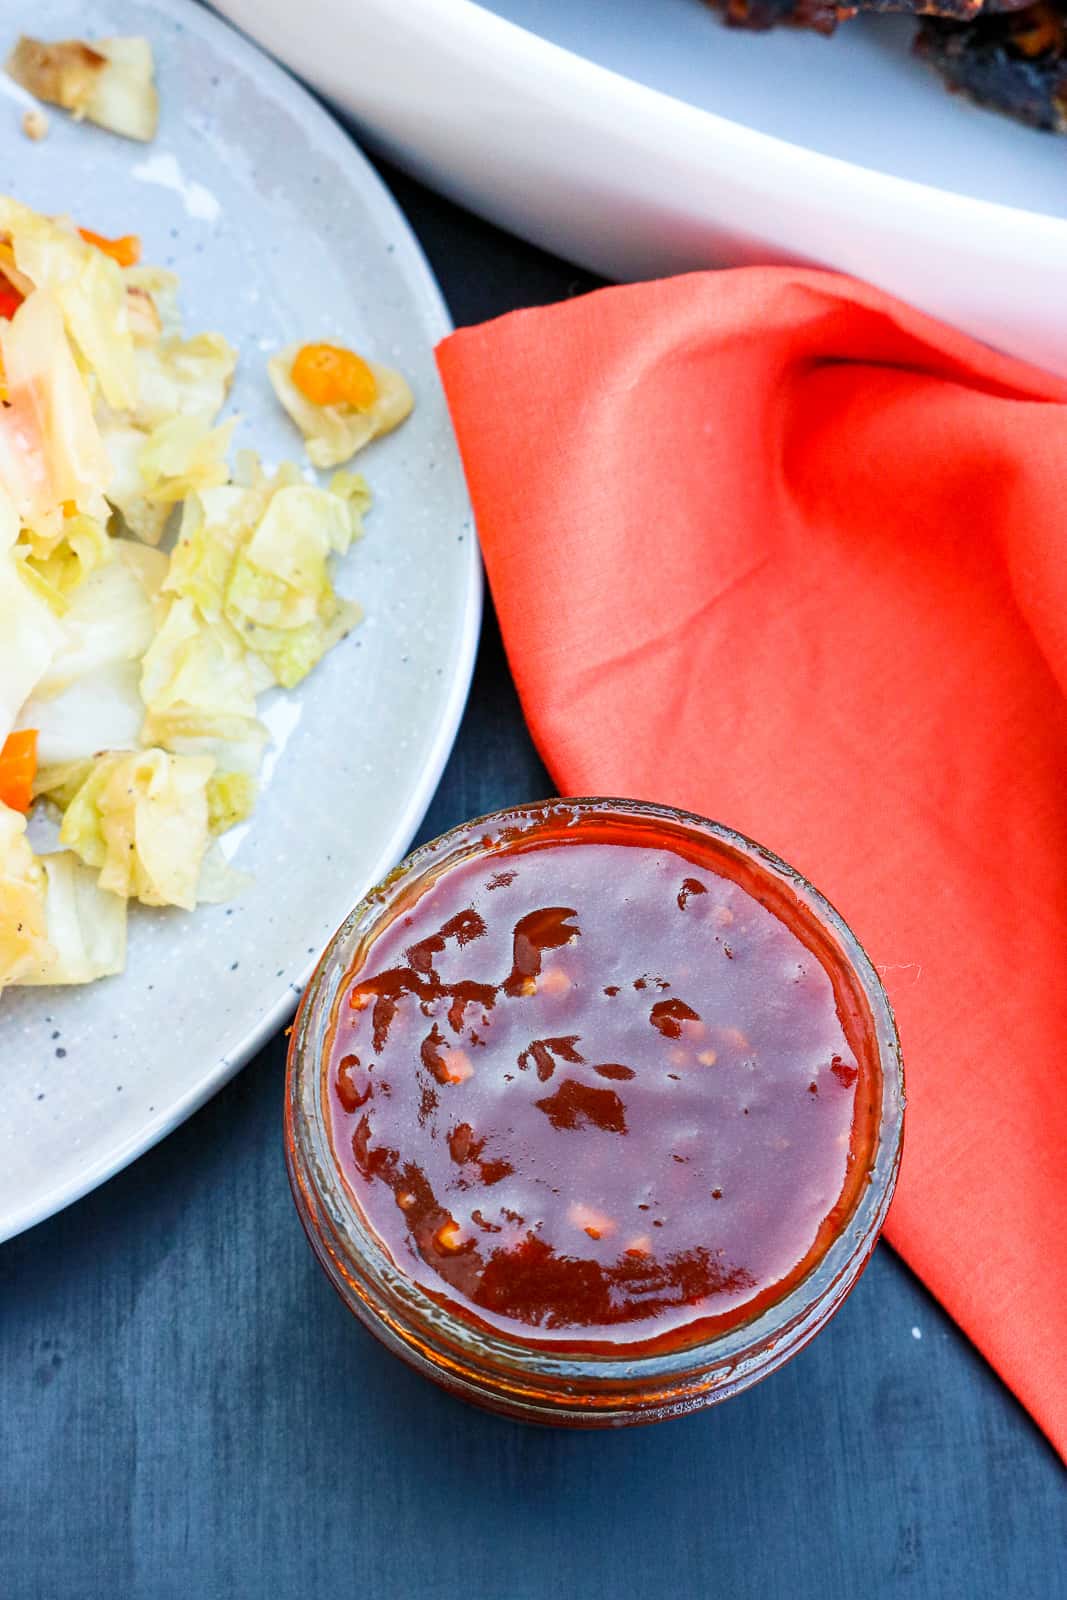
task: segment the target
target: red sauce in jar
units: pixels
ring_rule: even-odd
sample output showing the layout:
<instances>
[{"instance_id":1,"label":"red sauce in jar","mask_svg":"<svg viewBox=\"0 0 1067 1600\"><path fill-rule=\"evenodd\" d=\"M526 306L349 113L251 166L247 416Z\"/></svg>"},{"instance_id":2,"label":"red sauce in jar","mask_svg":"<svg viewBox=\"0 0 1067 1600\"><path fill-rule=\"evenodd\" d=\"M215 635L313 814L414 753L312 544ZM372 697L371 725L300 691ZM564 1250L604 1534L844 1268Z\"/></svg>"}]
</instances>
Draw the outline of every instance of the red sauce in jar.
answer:
<instances>
[{"instance_id":1,"label":"red sauce in jar","mask_svg":"<svg viewBox=\"0 0 1067 1600\"><path fill-rule=\"evenodd\" d=\"M412 885L390 920L365 940L341 991L323 1091L328 1127L339 1167L363 1217L400 1270L453 1313L528 1344L617 1355L678 1349L738 1325L786 1294L819 1261L859 1198L876 1136L881 1081L870 1018L856 981L832 939L784 882L723 842L654 821L624 826L605 813L575 820L559 809L535 832L504 839Z\"/></svg>"}]
</instances>

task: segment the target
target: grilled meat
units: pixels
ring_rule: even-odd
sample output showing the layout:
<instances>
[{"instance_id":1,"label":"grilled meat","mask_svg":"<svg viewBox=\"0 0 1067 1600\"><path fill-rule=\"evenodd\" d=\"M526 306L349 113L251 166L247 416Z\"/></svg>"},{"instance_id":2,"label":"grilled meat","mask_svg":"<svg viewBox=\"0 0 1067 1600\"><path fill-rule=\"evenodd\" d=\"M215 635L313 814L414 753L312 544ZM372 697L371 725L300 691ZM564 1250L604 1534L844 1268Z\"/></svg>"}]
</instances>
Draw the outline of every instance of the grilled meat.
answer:
<instances>
[{"instance_id":1,"label":"grilled meat","mask_svg":"<svg viewBox=\"0 0 1067 1600\"><path fill-rule=\"evenodd\" d=\"M980 16L1017 10L1029 5L1030 0L855 0L851 3L839 3L835 0L710 0L723 14L728 25L762 31L783 23L832 34L838 22L846 20L859 13L904 13L953 19L957 22L969 22Z\"/></svg>"},{"instance_id":2,"label":"grilled meat","mask_svg":"<svg viewBox=\"0 0 1067 1600\"><path fill-rule=\"evenodd\" d=\"M939 71L950 88L989 108L998 110L1037 127L1063 133L1067 132L1067 0L1043 0L1020 11L998 16L985 16L965 25L938 18L924 18L915 41L915 51Z\"/></svg>"}]
</instances>

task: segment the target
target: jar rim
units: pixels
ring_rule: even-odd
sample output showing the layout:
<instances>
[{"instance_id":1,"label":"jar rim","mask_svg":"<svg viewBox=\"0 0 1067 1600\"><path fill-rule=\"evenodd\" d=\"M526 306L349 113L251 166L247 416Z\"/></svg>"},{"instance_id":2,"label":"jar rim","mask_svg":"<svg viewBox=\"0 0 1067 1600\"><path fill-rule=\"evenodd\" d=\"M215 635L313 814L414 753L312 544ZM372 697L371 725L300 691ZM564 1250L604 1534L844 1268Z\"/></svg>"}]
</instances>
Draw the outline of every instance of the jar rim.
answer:
<instances>
[{"instance_id":1,"label":"jar rim","mask_svg":"<svg viewBox=\"0 0 1067 1600\"><path fill-rule=\"evenodd\" d=\"M480 1373L496 1386L546 1378L569 1387L667 1386L690 1379L709 1387L742 1388L793 1355L827 1320L858 1278L880 1233L894 1189L901 1155L904 1114L903 1066L893 1013L880 978L852 929L822 893L772 851L738 831L681 808L619 798L579 797L513 805L466 822L419 846L360 900L328 943L303 996L290 1041L286 1085L286 1158L298 1210L323 1266L346 1300L392 1348L436 1377L453 1368L455 1386ZM340 999L357 948L389 921L389 910L409 886L464 859L518 839L568 812L576 818L603 816L666 824L680 834L710 838L791 891L811 923L830 933L870 1012L882 1094L867 1182L822 1256L792 1288L748 1320L683 1347L655 1353L560 1352L560 1347L509 1336L443 1306L394 1263L348 1188L333 1147L322 1095L323 1066L331 1047Z\"/></svg>"}]
</instances>

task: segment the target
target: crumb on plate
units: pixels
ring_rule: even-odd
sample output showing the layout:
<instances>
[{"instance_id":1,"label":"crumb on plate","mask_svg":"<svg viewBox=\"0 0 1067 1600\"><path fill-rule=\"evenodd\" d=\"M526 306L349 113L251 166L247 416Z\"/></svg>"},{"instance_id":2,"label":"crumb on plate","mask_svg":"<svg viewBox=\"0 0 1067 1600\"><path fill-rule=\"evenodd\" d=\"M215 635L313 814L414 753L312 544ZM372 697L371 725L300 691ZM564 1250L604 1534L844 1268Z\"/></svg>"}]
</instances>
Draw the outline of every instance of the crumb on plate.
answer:
<instances>
[{"instance_id":1,"label":"crumb on plate","mask_svg":"<svg viewBox=\"0 0 1067 1600\"><path fill-rule=\"evenodd\" d=\"M49 129L49 122L46 114L41 108L35 107L26 110L22 118L22 130L25 136L36 143L46 138Z\"/></svg>"}]
</instances>

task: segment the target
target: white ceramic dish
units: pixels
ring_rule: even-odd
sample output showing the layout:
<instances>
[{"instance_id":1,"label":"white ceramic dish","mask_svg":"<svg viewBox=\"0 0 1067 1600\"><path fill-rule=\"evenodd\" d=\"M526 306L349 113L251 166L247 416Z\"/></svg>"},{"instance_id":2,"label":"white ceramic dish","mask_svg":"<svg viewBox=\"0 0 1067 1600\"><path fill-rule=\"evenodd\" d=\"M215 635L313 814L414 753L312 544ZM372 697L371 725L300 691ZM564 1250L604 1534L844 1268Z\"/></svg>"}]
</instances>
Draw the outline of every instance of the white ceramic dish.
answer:
<instances>
[{"instance_id":1,"label":"white ceramic dish","mask_svg":"<svg viewBox=\"0 0 1067 1600\"><path fill-rule=\"evenodd\" d=\"M96 1185L168 1131L212 1093L289 1015L314 959L352 904L402 856L422 817L452 743L468 687L480 617L480 569L463 479L431 353L449 323L438 290L406 224L369 165L317 104L239 36L188 0L94 0L92 32L150 34L156 53L163 116L156 144L141 148L55 114L48 139L33 145L18 132L19 109L10 96L0 96L0 189L112 235L137 231L147 259L179 269L189 331L218 327L241 349L241 364L229 407L243 417L237 440L260 446L267 461L301 457L300 440L271 397L264 369L268 350L292 337L340 337L399 366L411 379L418 405L408 424L359 458L376 497L364 540L343 563L339 585L362 600L369 619L291 695L276 693L265 714L275 736L265 793L234 857L255 881L233 906L203 908L194 915L134 909L127 972L86 989L6 992L0 1003L0 1239L27 1227ZM88 25L81 0L37 0L21 20L46 37L72 36Z\"/></svg>"},{"instance_id":2,"label":"white ceramic dish","mask_svg":"<svg viewBox=\"0 0 1067 1600\"><path fill-rule=\"evenodd\" d=\"M912 23L896 18L855 19L830 40L789 30L758 36L724 29L699 0L494 0L490 8L458 0L215 0L221 10L356 117L365 136L416 174L500 224L612 277L633 278L704 266L775 260L803 261L854 273L1007 350L1067 373L1067 141L1015 125L947 94L936 75L908 55Z\"/></svg>"}]
</instances>

